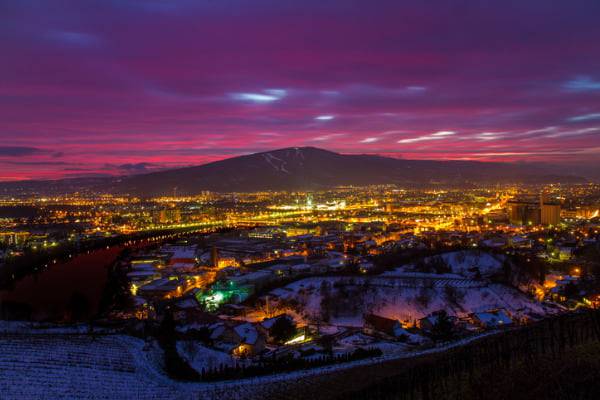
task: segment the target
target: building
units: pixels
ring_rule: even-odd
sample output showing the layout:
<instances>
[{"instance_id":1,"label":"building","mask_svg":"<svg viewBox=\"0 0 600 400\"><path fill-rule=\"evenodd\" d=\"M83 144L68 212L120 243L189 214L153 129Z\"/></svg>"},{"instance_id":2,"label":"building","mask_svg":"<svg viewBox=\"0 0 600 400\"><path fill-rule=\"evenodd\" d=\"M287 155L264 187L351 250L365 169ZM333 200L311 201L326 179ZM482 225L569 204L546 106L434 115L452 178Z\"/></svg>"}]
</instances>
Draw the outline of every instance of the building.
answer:
<instances>
[{"instance_id":1,"label":"building","mask_svg":"<svg viewBox=\"0 0 600 400\"><path fill-rule=\"evenodd\" d=\"M154 210L152 213L152 218L154 223L164 224L175 223L180 223L182 219L181 218L181 210L177 208L164 208L166 209Z\"/></svg>"},{"instance_id":2,"label":"building","mask_svg":"<svg viewBox=\"0 0 600 400\"><path fill-rule=\"evenodd\" d=\"M210 335L210 339L214 347L220 350L228 352L232 352L240 345L242 338L234 328L234 326L228 323L224 322L217 322L209 327Z\"/></svg>"},{"instance_id":3,"label":"building","mask_svg":"<svg viewBox=\"0 0 600 400\"><path fill-rule=\"evenodd\" d=\"M419 319L418 324L419 328L426 332L431 332L439 321L439 317L446 314L443 310L439 310L441 311L436 311L423 318ZM457 317L453 316L446 315L447 317L455 328L458 322Z\"/></svg>"},{"instance_id":4,"label":"building","mask_svg":"<svg viewBox=\"0 0 600 400\"><path fill-rule=\"evenodd\" d=\"M402 326L398 320L388 318L373 314L366 314L363 316L365 324L364 326L367 333L376 332L380 332L392 337L396 338L400 338L404 336L408 336L406 331L404 330Z\"/></svg>"},{"instance_id":5,"label":"building","mask_svg":"<svg viewBox=\"0 0 600 400\"><path fill-rule=\"evenodd\" d=\"M145 298L167 299L180 296L183 294L184 284L174 277L164 278L157 279L137 289L137 294Z\"/></svg>"},{"instance_id":6,"label":"building","mask_svg":"<svg viewBox=\"0 0 600 400\"><path fill-rule=\"evenodd\" d=\"M512 325L513 321L506 311L501 309L484 312L480 312L474 313L471 316L475 324L482 328L487 329L499 328L500 327Z\"/></svg>"},{"instance_id":7,"label":"building","mask_svg":"<svg viewBox=\"0 0 600 400\"><path fill-rule=\"evenodd\" d=\"M228 280L230 284L233 284L239 286L249 285L253 286L255 290L259 290L277 278L271 271L267 270L261 270L230 277Z\"/></svg>"},{"instance_id":8,"label":"building","mask_svg":"<svg viewBox=\"0 0 600 400\"><path fill-rule=\"evenodd\" d=\"M8 245L12 245L16 246L24 244L30 234L27 232L0 232L0 242Z\"/></svg>"},{"instance_id":9,"label":"building","mask_svg":"<svg viewBox=\"0 0 600 400\"><path fill-rule=\"evenodd\" d=\"M254 287L251 285L237 284L231 281L226 283L222 282L217 282L207 291L203 293L199 291L196 296L197 300L208 310L214 310L223 304L227 303L231 303L235 304L240 303L247 299L254 292Z\"/></svg>"},{"instance_id":10,"label":"building","mask_svg":"<svg viewBox=\"0 0 600 400\"><path fill-rule=\"evenodd\" d=\"M510 237L509 242L510 246L514 248L529 249L533 248L533 240L526 237L520 236L512 236L514 237Z\"/></svg>"},{"instance_id":11,"label":"building","mask_svg":"<svg viewBox=\"0 0 600 400\"><path fill-rule=\"evenodd\" d=\"M233 349L232 354L238 357L254 356L265 350L266 341L264 336L257 328L254 324L248 323L244 323L234 327L235 333L240 337L240 341L237 347Z\"/></svg>"},{"instance_id":12,"label":"building","mask_svg":"<svg viewBox=\"0 0 600 400\"><path fill-rule=\"evenodd\" d=\"M545 193L542 193L540 197L540 221L542 225L550 225L554 226L559 224L560 220L561 212L561 208L560 203L549 201Z\"/></svg>"},{"instance_id":13,"label":"building","mask_svg":"<svg viewBox=\"0 0 600 400\"><path fill-rule=\"evenodd\" d=\"M276 339L273 328L280 319L286 319L290 324L295 326L294 318L289 315L285 314L281 314L274 317L265 319L257 325L257 328L263 335L266 339L268 343L276 343Z\"/></svg>"},{"instance_id":14,"label":"building","mask_svg":"<svg viewBox=\"0 0 600 400\"><path fill-rule=\"evenodd\" d=\"M217 268L219 265L219 255L218 250L216 246L212 246L210 256L210 265L215 268Z\"/></svg>"},{"instance_id":15,"label":"building","mask_svg":"<svg viewBox=\"0 0 600 400\"><path fill-rule=\"evenodd\" d=\"M248 237L254 239L281 239L285 238L286 234L282 232L280 228L276 227L259 227L261 228L256 228L249 232L248 233Z\"/></svg>"},{"instance_id":16,"label":"building","mask_svg":"<svg viewBox=\"0 0 600 400\"><path fill-rule=\"evenodd\" d=\"M540 225L540 208L538 204L534 202L520 201L509 201L508 203L509 213L509 222L514 225Z\"/></svg>"}]
</instances>

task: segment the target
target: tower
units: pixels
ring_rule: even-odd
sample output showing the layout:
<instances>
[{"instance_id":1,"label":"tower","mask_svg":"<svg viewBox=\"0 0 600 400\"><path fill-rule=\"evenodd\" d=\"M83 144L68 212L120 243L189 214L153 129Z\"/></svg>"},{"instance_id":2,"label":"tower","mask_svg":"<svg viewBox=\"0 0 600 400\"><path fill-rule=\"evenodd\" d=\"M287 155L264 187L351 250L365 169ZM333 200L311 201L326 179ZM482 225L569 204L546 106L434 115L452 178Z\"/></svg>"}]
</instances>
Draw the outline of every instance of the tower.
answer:
<instances>
[{"instance_id":1,"label":"tower","mask_svg":"<svg viewBox=\"0 0 600 400\"><path fill-rule=\"evenodd\" d=\"M213 246L211 249L211 256L210 258L211 266L216 268L218 265L219 259L218 250L216 246Z\"/></svg>"}]
</instances>

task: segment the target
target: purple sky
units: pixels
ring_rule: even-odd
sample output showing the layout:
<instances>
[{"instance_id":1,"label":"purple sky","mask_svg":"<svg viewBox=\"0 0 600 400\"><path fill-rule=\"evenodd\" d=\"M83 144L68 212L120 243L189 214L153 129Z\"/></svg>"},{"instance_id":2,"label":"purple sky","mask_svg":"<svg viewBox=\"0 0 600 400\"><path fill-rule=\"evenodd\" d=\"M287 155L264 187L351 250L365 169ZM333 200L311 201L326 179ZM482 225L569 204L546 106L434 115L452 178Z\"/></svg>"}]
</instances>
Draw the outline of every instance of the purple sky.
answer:
<instances>
[{"instance_id":1,"label":"purple sky","mask_svg":"<svg viewBox=\"0 0 600 400\"><path fill-rule=\"evenodd\" d=\"M41 1L17 0L0 2L0 180L47 178L130 173L200 163L242 154L283 147L310 145L347 153L376 153L407 158L574 162L600 167L600 1L451 1L257 1L198 0L190 1Z\"/></svg>"}]
</instances>

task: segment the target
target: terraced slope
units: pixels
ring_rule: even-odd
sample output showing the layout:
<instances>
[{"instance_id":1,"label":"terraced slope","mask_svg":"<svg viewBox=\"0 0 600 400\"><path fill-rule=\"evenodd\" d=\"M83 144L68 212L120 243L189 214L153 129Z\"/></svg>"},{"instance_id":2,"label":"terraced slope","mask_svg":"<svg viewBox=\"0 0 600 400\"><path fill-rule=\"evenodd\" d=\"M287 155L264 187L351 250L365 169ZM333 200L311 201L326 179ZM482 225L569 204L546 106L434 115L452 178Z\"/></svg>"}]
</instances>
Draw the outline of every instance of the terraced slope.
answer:
<instances>
[{"instance_id":1,"label":"terraced slope","mask_svg":"<svg viewBox=\"0 0 600 400\"><path fill-rule=\"evenodd\" d=\"M180 398L181 392L149 364L138 356L143 353L143 342L136 339L122 336L104 336L93 339L87 336L36 334L38 335L0 335L0 398L5 399L63 399L115 399L138 398L151 399Z\"/></svg>"}]
</instances>

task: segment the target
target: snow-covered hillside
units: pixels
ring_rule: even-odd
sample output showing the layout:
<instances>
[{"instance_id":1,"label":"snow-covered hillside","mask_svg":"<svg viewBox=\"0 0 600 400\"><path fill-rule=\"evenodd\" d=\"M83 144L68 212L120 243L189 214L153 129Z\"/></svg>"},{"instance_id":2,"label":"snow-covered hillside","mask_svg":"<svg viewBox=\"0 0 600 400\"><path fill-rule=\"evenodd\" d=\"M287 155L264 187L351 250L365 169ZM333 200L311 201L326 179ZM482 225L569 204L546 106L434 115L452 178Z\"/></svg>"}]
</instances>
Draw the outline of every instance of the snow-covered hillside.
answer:
<instances>
[{"instance_id":1,"label":"snow-covered hillside","mask_svg":"<svg viewBox=\"0 0 600 400\"><path fill-rule=\"evenodd\" d=\"M437 278L432 274L404 274L397 276L352 278L338 277L316 278L307 278L271 292L273 296L298 304L298 308L304 311L304 316L309 319L318 320L323 318L323 299L328 296L333 304L343 303L342 307L329 312L329 322L333 325L354 326L359 327L363 325L362 317L364 313L373 313L398 320L411 322L424 317L435 311L446 309L450 315L465 316L471 313L499 308L504 308L516 317L538 317L554 312L551 309L513 288L507 286L460 278L453 274L442 275Z\"/></svg>"}]
</instances>

